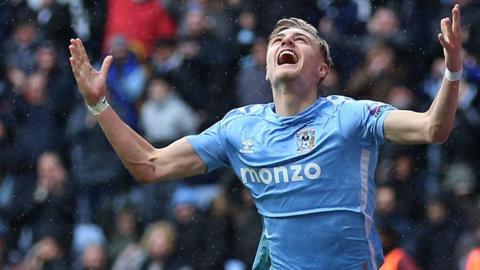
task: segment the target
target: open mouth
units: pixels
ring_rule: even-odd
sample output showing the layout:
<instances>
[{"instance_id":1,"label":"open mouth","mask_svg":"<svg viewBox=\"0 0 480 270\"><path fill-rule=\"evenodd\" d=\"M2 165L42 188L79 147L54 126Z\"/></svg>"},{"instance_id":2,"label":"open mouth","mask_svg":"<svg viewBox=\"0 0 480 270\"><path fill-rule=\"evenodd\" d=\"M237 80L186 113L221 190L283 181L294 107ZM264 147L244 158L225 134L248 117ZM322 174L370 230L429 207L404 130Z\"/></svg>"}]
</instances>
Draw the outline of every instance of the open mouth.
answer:
<instances>
[{"instance_id":1,"label":"open mouth","mask_svg":"<svg viewBox=\"0 0 480 270\"><path fill-rule=\"evenodd\" d=\"M281 51L278 57L277 62L278 65L289 64L296 64L298 60L298 58L293 51L286 49L288 50L285 50Z\"/></svg>"}]
</instances>

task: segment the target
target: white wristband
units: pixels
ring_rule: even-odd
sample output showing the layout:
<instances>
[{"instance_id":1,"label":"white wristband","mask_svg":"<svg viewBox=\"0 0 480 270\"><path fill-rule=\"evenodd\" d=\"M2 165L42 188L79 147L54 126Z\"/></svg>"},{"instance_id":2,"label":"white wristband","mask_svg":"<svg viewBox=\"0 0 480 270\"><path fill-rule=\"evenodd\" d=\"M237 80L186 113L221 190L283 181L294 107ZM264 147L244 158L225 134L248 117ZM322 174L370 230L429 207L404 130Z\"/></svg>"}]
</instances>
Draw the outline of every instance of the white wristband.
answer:
<instances>
[{"instance_id":1,"label":"white wristband","mask_svg":"<svg viewBox=\"0 0 480 270\"><path fill-rule=\"evenodd\" d=\"M101 113L110 106L108 102L107 101L105 96L103 96L95 105L91 106L87 104L87 107L90 112L95 116L100 114Z\"/></svg>"},{"instance_id":2,"label":"white wristband","mask_svg":"<svg viewBox=\"0 0 480 270\"><path fill-rule=\"evenodd\" d=\"M462 75L462 70L461 70L457 72L452 72L448 70L448 68L445 69L445 75L444 73L445 78L449 81L457 81L461 79Z\"/></svg>"}]
</instances>

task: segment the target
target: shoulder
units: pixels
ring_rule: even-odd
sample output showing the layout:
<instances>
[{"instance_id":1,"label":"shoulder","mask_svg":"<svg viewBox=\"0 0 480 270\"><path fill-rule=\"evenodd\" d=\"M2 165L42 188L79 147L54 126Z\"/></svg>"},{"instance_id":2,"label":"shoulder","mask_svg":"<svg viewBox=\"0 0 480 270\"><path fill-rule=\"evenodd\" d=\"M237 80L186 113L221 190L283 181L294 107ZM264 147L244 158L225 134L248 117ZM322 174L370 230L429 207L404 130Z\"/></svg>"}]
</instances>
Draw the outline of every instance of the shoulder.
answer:
<instances>
[{"instance_id":1,"label":"shoulder","mask_svg":"<svg viewBox=\"0 0 480 270\"><path fill-rule=\"evenodd\" d=\"M380 113L383 108L390 105L385 103L377 101L369 100L356 100L350 97L343 96L337 95L333 95L325 98L327 102L329 102L340 110L343 111L353 112L358 111L367 111L374 115Z\"/></svg>"},{"instance_id":2,"label":"shoulder","mask_svg":"<svg viewBox=\"0 0 480 270\"><path fill-rule=\"evenodd\" d=\"M231 110L225 115L221 121L221 124L224 125L235 123L237 123L248 120L255 119L263 118L263 117L265 113L265 109L270 105L268 104L251 104L253 105L249 105L237 108Z\"/></svg>"},{"instance_id":3,"label":"shoulder","mask_svg":"<svg viewBox=\"0 0 480 270\"><path fill-rule=\"evenodd\" d=\"M351 103L356 101L356 100L350 97L339 95L332 95L325 97L325 99L328 103L329 102L334 105L342 105L346 103Z\"/></svg>"}]
</instances>

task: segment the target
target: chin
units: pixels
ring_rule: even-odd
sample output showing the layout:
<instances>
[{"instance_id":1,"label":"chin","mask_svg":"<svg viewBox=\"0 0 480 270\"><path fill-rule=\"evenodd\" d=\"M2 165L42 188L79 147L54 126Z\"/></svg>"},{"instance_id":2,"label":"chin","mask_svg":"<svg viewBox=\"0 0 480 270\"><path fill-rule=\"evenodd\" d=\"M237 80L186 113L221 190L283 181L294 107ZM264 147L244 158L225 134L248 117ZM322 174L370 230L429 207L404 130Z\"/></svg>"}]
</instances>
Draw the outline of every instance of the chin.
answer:
<instances>
[{"instance_id":1,"label":"chin","mask_svg":"<svg viewBox=\"0 0 480 270\"><path fill-rule=\"evenodd\" d=\"M298 77L301 73L300 69L296 68L279 68L276 72L275 77L275 81L287 81L292 80Z\"/></svg>"}]
</instances>

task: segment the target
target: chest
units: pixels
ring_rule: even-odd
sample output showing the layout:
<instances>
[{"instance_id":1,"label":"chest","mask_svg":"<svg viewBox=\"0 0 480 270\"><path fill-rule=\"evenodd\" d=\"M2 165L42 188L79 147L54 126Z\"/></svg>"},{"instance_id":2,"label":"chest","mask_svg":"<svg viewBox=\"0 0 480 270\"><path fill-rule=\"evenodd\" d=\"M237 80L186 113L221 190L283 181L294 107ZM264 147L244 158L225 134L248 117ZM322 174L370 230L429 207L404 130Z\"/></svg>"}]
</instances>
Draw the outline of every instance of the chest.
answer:
<instances>
[{"instance_id":1,"label":"chest","mask_svg":"<svg viewBox=\"0 0 480 270\"><path fill-rule=\"evenodd\" d=\"M234 127L234 132L231 133L227 140L231 155L235 156L245 165L252 167L266 167L280 164L295 163L301 161L306 161L338 155L343 151L344 144L344 140L340 132L338 122L335 116L329 117L319 117L300 122L296 124L274 125L265 121L248 122L243 125L238 125Z\"/></svg>"}]
</instances>

